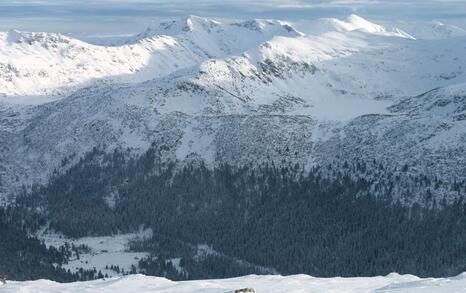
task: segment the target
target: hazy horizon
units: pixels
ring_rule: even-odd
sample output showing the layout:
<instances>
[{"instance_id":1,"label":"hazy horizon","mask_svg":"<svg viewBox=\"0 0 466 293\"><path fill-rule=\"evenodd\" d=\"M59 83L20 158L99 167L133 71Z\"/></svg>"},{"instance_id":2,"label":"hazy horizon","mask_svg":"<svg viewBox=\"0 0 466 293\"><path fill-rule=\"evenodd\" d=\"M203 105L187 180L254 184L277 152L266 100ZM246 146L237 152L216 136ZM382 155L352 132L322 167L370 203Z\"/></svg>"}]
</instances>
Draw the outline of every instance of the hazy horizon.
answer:
<instances>
[{"instance_id":1,"label":"hazy horizon","mask_svg":"<svg viewBox=\"0 0 466 293\"><path fill-rule=\"evenodd\" d=\"M287 0L257 1L241 0L233 1L229 0L220 2L211 0L196 1L178 0L171 1L165 0L102 0L98 1L84 0L79 1L75 0L5 0L0 3L0 30L16 29L30 31L48 31L82 33L133 33L140 30L152 22L180 17L190 14L209 17L250 19L248 18L271 18L295 20L312 19L323 17L343 17L355 13L372 19L383 20L411 21L418 20L438 20L460 25L466 23L466 0L410 0L406 1L396 0L335 0L325 1Z\"/></svg>"}]
</instances>

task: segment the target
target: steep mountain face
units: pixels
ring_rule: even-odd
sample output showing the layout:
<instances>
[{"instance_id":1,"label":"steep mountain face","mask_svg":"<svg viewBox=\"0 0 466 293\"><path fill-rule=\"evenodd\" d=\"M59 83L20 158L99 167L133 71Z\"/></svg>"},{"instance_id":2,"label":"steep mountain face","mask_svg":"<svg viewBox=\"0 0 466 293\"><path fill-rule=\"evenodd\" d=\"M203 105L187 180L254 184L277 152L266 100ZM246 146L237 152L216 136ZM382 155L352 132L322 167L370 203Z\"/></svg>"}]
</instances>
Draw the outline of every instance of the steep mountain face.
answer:
<instances>
[{"instance_id":1,"label":"steep mountain face","mask_svg":"<svg viewBox=\"0 0 466 293\"><path fill-rule=\"evenodd\" d=\"M390 168L401 170L400 166L404 166L408 176L421 173L432 178L439 178L451 182L464 180L466 162L464 155L466 148L465 118L466 102L466 87L464 83L449 87L436 89L417 96L404 98L388 107L389 113L381 115L364 115L356 118L341 128L339 134L335 135L324 141L319 141L316 146L318 156L323 161L333 156L334 160L345 160L352 161L361 158L377 158ZM412 187L396 191L404 198L409 197L416 202L422 201L426 193ZM443 190L433 190L437 198L453 199L460 193ZM399 186L404 184L399 182Z\"/></svg>"},{"instance_id":2,"label":"steep mountain face","mask_svg":"<svg viewBox=\"0 0 466 293\"><path fill-rule=\"evenodd\" d=\"M145 150L153 143L159 146L163 159L169 161L203 160L210 165L226 162L233 164L273 162L298 164L304 168L336 160L377 159L396 169L408 164L410 172L438 176L446 180L465 179L464 149L466 144L466 100L466 39L460 36L438 40L416 40L416 36L397 29L389 30L352 14L347 20L325 19L313 22L307 34L298 31L289 23L274 20L220 21L192 16L151 27L142 33L109 46L93 44L56 34L11 31L1 34L0 51L0 138L0 170L4 193L35 182L44 182L55 168L65 169L86 152L99 145L111 150L116 146L128 147L137 152Z\"/></svg>"},{"instance_id":3,"label":"steep mountain face","mask_svg":"<svg viewBox=\"0 0 466 293\"><path fill-rule=\"evenodd\" d=\"M428 170L433 175L444 175L454 168L458 171L447 175L458 179L462 177L465 171L461 154L466 146L465 135L466 86L461 84L452 87L436 89L418 96L405 98L388 108L389 113L384 115L364 115L353 120L343 128L344 136L340 141L335 140L336 148L343 152L342 156L350 156L351 150L366 151L370 157L375 156L375 151L383 153L385 158L396 159L394 164L398 164L403 161L410 165L417 165L424 170ZM364 132L365 136L359 134Z\"/></svg>"}]
</instances>

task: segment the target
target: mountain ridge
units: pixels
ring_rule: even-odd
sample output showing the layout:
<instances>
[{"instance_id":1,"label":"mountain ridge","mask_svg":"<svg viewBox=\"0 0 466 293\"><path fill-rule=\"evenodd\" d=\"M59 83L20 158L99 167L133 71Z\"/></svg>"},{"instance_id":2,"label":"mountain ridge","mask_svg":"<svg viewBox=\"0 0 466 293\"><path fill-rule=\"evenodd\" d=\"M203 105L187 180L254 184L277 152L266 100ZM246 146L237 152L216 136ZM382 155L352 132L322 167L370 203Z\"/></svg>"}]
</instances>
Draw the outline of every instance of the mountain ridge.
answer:
<instances>
[{"instance_id":1,"label":"mountain ridge","mask_svg":"<svg viewBox=\"0 0 466 293\"><path fill-rule=\"evenodd\" d=\"M415 40L402 35L385 34L387 29L351 15L349 20L367 29L332 30L318 34L304 34L287 26L286 22L269 20L220 22L191 16L181 20L174 32L179 36L149 35L133 44L125 44L118 47L90 45L75 39L53 35L12 33L9 44L0 47L1 82L4 90L0 103L1 166L2 180L7 189L17 190L24 184L43 183L64 158L71 156L78 158L96 146L133 148L136 152L144 151L153 143L171 146L164 159L182 161L194 156L211 163L232 162L244 163L269 160L280 162L284 157L282 150L287 149L299 155L286 157L291 162L304 166L336 160L340 157L356 158L361 155L389 162L395 168L408 164L430 175L437 168L443 178L464 174L459 164L451 164L452 160L463 160L461 153L464 140L463 100L454 97L462 96L466 75L462 64L466 64L464 39L460 37L446 40ZM445 99L457 109L436 114L424 105L430 99ZM262 37L249 42L237 43L246 31ZM434 88L444 88L435 92L436 96L418 95ZM50 79L63 82L65 87L50 86ZM82 77L90 72L96 76L83 82ZM42 63L44 72L32 65ZM31 52L32 60L21 58ZM449 142L446 146L440 144L446 137ZM191 29L182 30L189 21ZM450 109L441 104L436 109ZM44 55L33 55L37 49ZM399 162L390 162L393 155ZM435 163L436 154L441 158Z\"/></svg>"}]
</instances>

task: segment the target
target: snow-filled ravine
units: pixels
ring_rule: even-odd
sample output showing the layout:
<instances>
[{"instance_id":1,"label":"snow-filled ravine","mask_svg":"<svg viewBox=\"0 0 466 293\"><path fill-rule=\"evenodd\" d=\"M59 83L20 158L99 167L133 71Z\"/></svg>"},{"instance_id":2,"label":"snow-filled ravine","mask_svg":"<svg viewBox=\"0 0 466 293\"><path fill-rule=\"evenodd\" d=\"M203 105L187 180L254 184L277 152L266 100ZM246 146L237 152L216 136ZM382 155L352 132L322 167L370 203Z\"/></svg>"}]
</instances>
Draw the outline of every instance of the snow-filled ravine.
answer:
<instances>
[{"instance_id":1,"label":"snow-filled ravine","mask_svg":"<svg viewBox=\"0 0 466 293\"><path fill-rule=\"evenodd\" d=\"M67 283L62 284L46 280L29 281L23 282L10 281L3 285L0 284L0 292L4 293L21 292L47 293L102 292L141 292L189 293L200 292L213 293L240 292L274 293L283 292L314 292L426 292L466 292L466 273L450 278L421 278L411 275L401 275L393 273L386 276L351 278L315 278L307 275L281 276L261 276L253 275L236 278L219 280L202 280L175 282L164 278L136 275L84 282ZM248 288L255 290L242 290Z\"/></svg>"}]
</instances>

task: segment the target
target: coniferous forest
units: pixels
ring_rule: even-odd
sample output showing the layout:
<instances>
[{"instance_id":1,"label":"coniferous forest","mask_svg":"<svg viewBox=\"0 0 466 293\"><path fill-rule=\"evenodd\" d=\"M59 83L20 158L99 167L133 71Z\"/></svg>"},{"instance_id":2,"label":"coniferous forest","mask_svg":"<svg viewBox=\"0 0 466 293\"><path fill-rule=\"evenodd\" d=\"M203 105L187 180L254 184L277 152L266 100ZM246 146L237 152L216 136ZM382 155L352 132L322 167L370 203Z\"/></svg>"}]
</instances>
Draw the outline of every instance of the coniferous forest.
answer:
<instances>
[{"instance_id":1,"label":"coniferous forest","mask_svg":"<svg viewBox=\"0 0 466 293\"><path fill-rule=\"evenodd\" d=\"M373 186L377 176L369 176L373 170L383 168L379 162L346 162L317 166L304 172L300 165L285 165L263 164L258 167L221 165L211 168L200 162L182 163L162 163L154 146L141 156L131 155L129 151L118 149L109 154L96 148L64 172L57 172L47 185L34 187L19 196L14 206L0 212L0 235L8 235L0 240L0 275L7 275L17 279L49 278L61 281L72 281L84 277L60 269L56 264L66 262L66 252L46 247L31 235L47 221L52 229L71 237L95 236L135 231L143 226L154 230L154 238L132 245L134 250L150 251L150 257L140 260L134 271L178 280L229 277L253 273L309 274L316 277L385 275L391 272L415 274L419 276L451 276L466 270L466 203L459 199L452 202L434 199L421 204L404 205L388 192L375 192ZM424 176L410 178L414 184L432 185L432 190L446 184ZM193 247L198 244L207 244L220 254L197 256ZM180 258L180 265L186 270L183 274L164 260L175 257ZM462 195L465 191L465 182L456 182L450 188ZM399 173L384 177L387 182L398 179Z\"/></svg>"}]
</instances>

